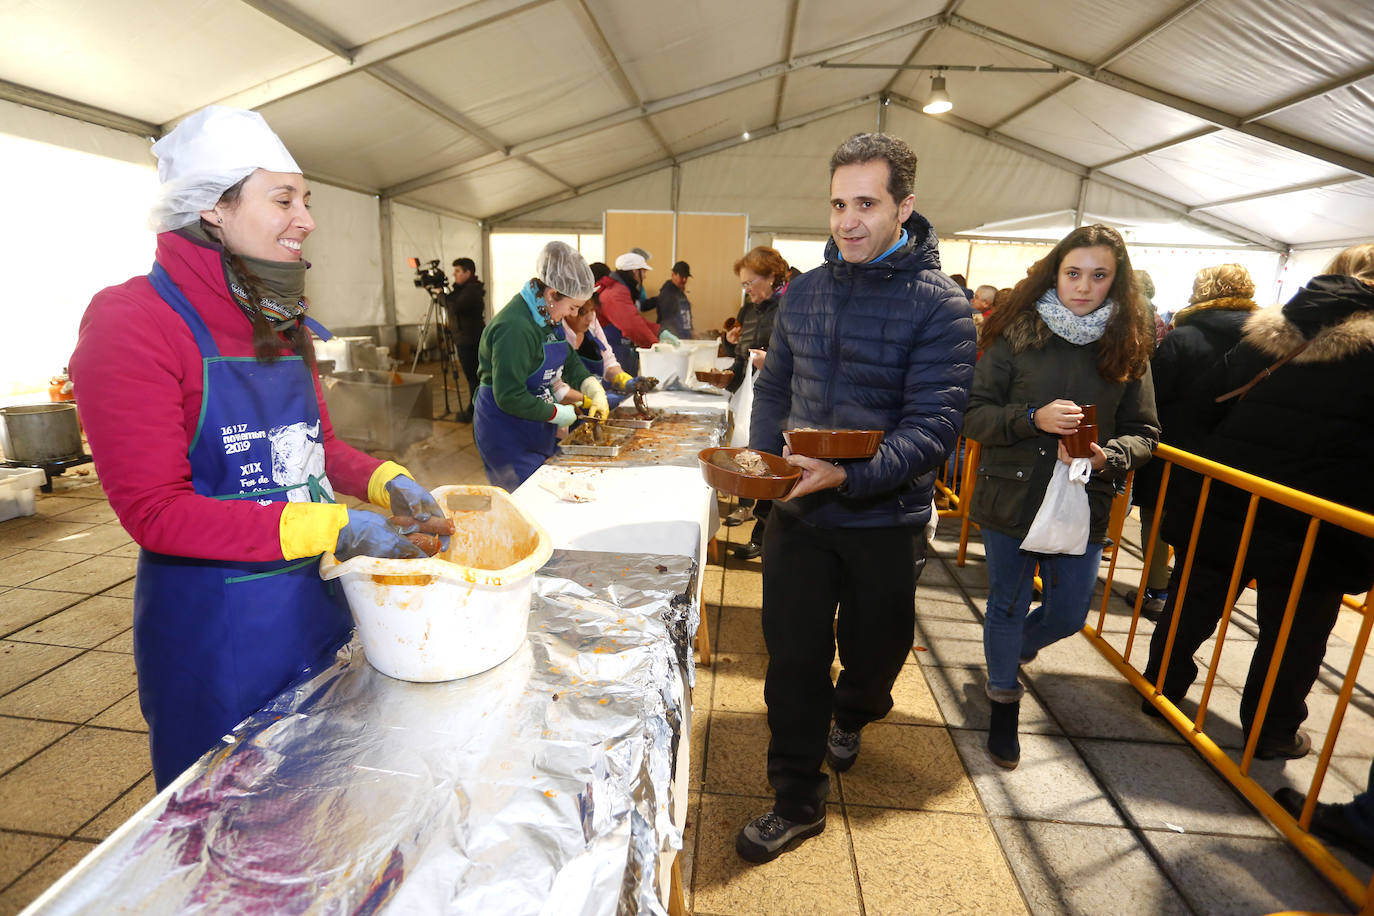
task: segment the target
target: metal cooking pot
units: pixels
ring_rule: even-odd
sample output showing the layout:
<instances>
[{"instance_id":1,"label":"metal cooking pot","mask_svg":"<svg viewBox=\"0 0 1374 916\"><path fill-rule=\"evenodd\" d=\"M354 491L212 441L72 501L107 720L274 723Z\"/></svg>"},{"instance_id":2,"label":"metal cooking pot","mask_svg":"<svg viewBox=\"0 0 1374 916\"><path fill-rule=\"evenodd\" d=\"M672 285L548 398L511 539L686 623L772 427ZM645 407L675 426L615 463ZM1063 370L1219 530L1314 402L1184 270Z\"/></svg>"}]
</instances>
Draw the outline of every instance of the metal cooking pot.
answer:
<instances>
[{"instance_id":1,"label":"metal cooking pot","mask_svg":"<svg viewBox=\"0 0 1374 916\"><path fill-rule=\"evenodd\" d=\"M8 460L25 464L38 465L77 457L83 454L81 438L75 405L71 403L49 403L0 408L0 447Z\"/></svg>"}]
</instances>

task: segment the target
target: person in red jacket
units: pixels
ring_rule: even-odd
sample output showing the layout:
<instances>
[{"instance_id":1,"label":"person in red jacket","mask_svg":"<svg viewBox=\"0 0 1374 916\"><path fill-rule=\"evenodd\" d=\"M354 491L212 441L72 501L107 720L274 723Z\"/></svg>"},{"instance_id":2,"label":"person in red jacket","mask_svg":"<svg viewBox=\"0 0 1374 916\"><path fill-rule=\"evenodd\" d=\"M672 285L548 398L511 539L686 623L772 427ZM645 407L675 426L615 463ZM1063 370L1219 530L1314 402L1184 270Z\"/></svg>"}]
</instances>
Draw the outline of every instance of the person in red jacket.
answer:
<instances>
[{"instance_id":1,"label":"person in red jacket","mask_svg":"<svg viewBox=\"0 0 1374 916\"><path fill-rule=\"evenodd\" d=\"M291 156L258 113L212 106L192 116L153 146L162 184L150 220L158 235L153 272L97 293L84 315L69 369L80 394L77 405L104 489L121 523L141 547L135 588L134 645L141 708L148 723L155 781L163 788L245 718L294 681L331 663L352 628L340 591L319 579L320 554L414 557L421 554L383 515L335 504L336 490L421 521L443 511L400 465L372 458L334 438L316 372L305 301L303 243L314 229L305 181Z\"/></svg>"},{"instance_id":2,"label":"person in red jacket","mask_svg":"<svg viewBox=\"0 0 1374 916\"><path fill-rule=\"evenodd\" d=\"M637 304L645 273L651 269L641 254L628 252L615 259L616 271L597 281L596 290L600 304L597 310L597 317L610 342L619 364L633 376L639 373L638 347L649 348L659 341L678 346L680 342L676 335L643 317Z\"/></svg>"}]
</instances>

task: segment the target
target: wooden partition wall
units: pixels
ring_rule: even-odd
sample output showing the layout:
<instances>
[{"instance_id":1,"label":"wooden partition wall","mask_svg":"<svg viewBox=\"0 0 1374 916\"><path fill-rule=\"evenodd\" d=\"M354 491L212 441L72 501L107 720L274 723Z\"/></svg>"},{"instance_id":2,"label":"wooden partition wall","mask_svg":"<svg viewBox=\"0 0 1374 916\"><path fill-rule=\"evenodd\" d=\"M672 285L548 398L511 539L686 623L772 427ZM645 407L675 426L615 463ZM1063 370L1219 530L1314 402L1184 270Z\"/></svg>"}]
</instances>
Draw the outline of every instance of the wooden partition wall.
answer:
<instances>
[{"instance_id":1,"label":"wooden partition wall","mask_svg":"<svg viewBox=\"0 0 1374 916\"><path fill-rule=\"evenodd\" d=\"M738 278L731 268L748 249L748 218L746 214L692 213L674 213L670 211L606 211L604 215L605 249L608 263L613 267L615 257L633 247L644 248L652 253L651 270L646 279L649 295L655 295L668 278L672 265L679 260L687 261L693 274L685 290L692 305L694 328L697 336L704 336L713 328L720 328L726 318L736 315L743 300Z\"/></svg>"},{"instance_id":2,"label":"wooden partition wall","mask_svg":"<svg viewBox=\"0 0 1374 916\"><path fill-rule=\"evenodd\" d=\"M605 262L614 270L616 257L636 247L646 250L653 256L649 264L652 269L645 279L649 295L655 295L674 263L674 213L670 211L606 211L603 218Z\"/></svg>"}]
</instances>

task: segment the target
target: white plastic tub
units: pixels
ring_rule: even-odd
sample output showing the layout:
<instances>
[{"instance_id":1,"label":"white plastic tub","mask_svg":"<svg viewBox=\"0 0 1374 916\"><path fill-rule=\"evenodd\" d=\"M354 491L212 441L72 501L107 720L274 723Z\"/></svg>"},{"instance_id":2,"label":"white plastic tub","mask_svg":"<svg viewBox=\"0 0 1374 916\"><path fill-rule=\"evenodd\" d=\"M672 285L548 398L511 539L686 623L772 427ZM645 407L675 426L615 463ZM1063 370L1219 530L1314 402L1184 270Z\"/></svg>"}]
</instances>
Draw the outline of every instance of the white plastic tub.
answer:
<instances>
[{"instance_id":1,"label":"white plastic tub","mask_svg":"<svg viewBox=\"0 0 1374 916\"><path fill-rule=\"evenodd\" d=\"M549 535L500 488L480 486L443 486L432 492L458 528L448 550L432 558L405 560L358 557L339 563L331 551L321 558L320 577L341 582L368 661L382 673L406 681L428 682L452 680L488 670L512 656L525 642L535 573L553 553Z\"/></svg>"},{"instance_id":2,"label":"white plastic tub","mask_svg":"<svg viewBox=\"0 0 1374 916\"><path fill-rule=\"evenodd\" d=\"M660 343L650 348L639 348L640 366L640 375L654 377L660 379L660 387L667 387L674 378L685 388L712 392L712 387L698 381L695 376L695 371L717 368L720 361L716 356L718 342L714 340L686 340L678 347ZM729 368L733 360L726 358L722 368Z\"/></svg>"},{"instance_id":3,"label":"white plastic tub","mask_svg":"<svg viewBox=\"0 0 1374 916\"><path fill-rule=\"evenodd\" d=\"M6 521L17 517L34 515L36 510L35 504L36 492L45 484L45 472L40 468L0 468L0 521Z\"/></svg>"}]
</instances>

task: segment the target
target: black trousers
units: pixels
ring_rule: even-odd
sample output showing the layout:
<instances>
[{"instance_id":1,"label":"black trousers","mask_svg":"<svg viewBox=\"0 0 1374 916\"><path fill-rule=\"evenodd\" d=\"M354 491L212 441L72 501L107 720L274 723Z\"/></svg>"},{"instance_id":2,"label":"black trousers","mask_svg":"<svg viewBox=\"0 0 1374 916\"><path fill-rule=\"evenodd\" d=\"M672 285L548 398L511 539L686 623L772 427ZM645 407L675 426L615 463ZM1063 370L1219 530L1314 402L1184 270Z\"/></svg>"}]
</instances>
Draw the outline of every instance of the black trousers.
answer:
<instances>
[{"instance_id":1,"label":"black trousers","mask_svg":"<svg viewBox=\"0 0 1374 916\"><path fill-rule=\"evenodd\" d=\"M1282 662L1278 672L1260 740L1264 744L1288 742L1307 716L1306 698L1316 680L1326 649L1327 639L1340 611L1342 592L1308 580L1300 596ZM1223 613L1232 569L1218 569L1195 561L1162 691L1175 704L1187 694L1199 671L1193 656L1215 630ZM1259 635L1242 693L1240 715L1247 737L1251 729L1294 577L1292 568L1267 568L1247 562L1241 582L1256 579ZM1170 578L1167 605L1152 637L1145 677L1153 683L1158 676L1169 625L1175 611L1183 564L1179 560Z\"/></svg>"},{"instance_id":2,"label":"black trousers","mask_svg":"<svg viewBox=\"0 0 1374 916\"><path fill-rule=\"evenodd\" d=\"M827 529L805 525L787 512L774 511L766 524L763 559L763 629L769 655L765 692L771 738L768 750L768 776L775 793L775 812L791 821L812 821L820 814L829 789L828 776L821 770L832 716L839 727L853 731L888 714L893 704L891 690L914 641L914 589L925 563L926 547L923 529L904 527ZM830 671L837 643L842 669L836 684L831 682Z\"/></svg>"},{"instance_id":3,"label":"black trousers","mask_svg":"<svg viewBox=\"0 0 1374 916\"><path fill-rule=\"evenodd\" d=\"M479 346L476 342L472 344L458 344L456 347L458 359L468 386L470 407L479 386Z\"/></svg>"}]
</instances>

